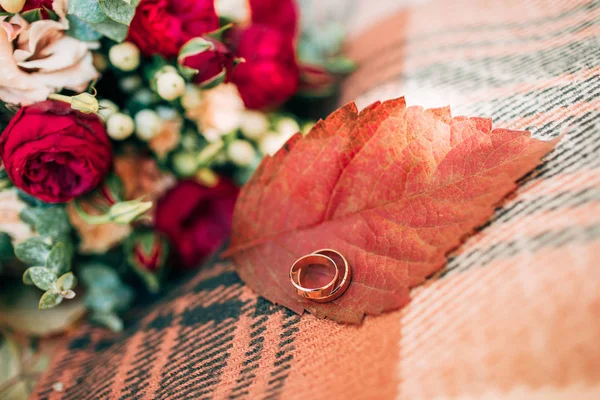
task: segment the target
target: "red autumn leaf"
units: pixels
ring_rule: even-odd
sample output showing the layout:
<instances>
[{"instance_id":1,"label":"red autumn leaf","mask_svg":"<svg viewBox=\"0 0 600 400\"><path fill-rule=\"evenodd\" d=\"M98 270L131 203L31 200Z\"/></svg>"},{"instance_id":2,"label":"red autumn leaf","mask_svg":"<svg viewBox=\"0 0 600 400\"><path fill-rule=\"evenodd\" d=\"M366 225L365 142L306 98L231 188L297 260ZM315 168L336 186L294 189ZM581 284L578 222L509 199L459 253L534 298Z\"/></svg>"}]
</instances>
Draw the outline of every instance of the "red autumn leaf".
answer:
<instances>
[{"instance_id":1,"label":"red autumn leaf","mask_svg":"<svg viewBox=\"0 0 600 400\"><path fill-rule=\"evenodd\" d=\"M298 313L307 310L315 315L342 322L359 323L365 314L374 315L401 307L409 301L409 291L445 265L446 255L492 215L495 206L516 187L515 181L540 163L540 159L556 144L532 139L528 132L491 128L492 119L451 117L449 108L424 110L420 107L406 108L403 98L382 103L376 103L359 113L354 104L346 105L318 124L304 137L297 133L274 157L265 158L251 180L242 190L234 214L232 241L227 254L233 258L242 279L261 295ZM334 302L322 304L302 299L295 292L289 281L289 268L296 259L321 248L333 248L343 253L352 266L353 280L347 292Z\"/></svg>"}]
</instances>

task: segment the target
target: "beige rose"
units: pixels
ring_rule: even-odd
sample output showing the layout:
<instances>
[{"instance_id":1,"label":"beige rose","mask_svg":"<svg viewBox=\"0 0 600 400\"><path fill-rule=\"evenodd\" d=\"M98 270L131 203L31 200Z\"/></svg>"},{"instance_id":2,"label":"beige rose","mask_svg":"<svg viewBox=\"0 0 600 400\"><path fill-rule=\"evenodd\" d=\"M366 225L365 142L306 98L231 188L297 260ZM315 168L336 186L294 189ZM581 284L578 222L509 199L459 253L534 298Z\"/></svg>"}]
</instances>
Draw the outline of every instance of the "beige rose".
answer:
<instances>
[{"instance_id":1,"label":"beige rose","mask_svg":"<svg viewBox=\"0 0 600 400\"><path fill-rule=\"evenodd\" d=\"M196 122L199 129L206 139L211 142L219 140L221 137L239 128L243 118L245 109L243 101L240 96L237 87L233 84L222 84L212 89L201 92L199 101L191 102L194 106L186 109L186 117Z\"/></svg>"},{"instance_id":2,"label":"beige rose","mask_svg":"<svg viewBox=\"0 0 600 400\"><path fill-rule=\"evenodd\" d=\"M17 14L8 19L8 16L0 17L0 100L9 103L26 105L45 100L50 94L65 88L79 92L85 90L90 82L99 76L93 65L90 49L96 47L98 43L86 43L68 36L65 33L69 26L66 16L66 0L54 0L53 9L60 17L60 21L42 20L29 23Z\"/></svg>"}]
</instances>

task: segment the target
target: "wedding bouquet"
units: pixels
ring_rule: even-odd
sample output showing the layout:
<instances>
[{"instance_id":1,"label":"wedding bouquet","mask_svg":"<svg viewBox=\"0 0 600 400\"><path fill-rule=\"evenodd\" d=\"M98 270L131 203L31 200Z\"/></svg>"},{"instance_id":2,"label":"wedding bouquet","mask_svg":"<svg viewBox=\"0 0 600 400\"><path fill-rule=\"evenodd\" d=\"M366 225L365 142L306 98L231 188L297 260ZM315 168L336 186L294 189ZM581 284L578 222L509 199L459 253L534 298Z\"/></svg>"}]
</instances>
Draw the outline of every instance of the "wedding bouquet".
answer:
<instances>
[{"instance_id":1,"label":"wedding bouquet","mask_svg":"<svg viewBox=\"0 0 600 400\"><path fill-rule=\"evenodd\" d=\"M37 290L40 310L55 307L65 300L72 302L69 321L87 311L93 320L115 330L123 329L119 314L131 306L137 294L158 292L169 277L168 265L174 269L196 268L228 238L238 187L250 177L263 155L273 154L297 131L307 132L313 125L310 105L335 95L339 79L353 68L353 63L339 54L344 32L335 24L299 24L299 6L290 0L0 0L0 160L0 264L3 323L19 329L19 306ZM34 321L26 330L36 333L47 328Z\"/></svg>"}]
</instances>

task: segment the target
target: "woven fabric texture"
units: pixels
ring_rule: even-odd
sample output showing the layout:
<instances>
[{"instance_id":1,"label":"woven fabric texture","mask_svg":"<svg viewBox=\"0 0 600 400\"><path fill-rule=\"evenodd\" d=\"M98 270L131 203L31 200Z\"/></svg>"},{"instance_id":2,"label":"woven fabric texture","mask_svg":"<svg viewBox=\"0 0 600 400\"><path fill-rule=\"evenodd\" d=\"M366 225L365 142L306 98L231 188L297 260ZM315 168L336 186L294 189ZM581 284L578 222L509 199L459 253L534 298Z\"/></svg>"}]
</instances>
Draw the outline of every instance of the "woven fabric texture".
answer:
<instances>
[{"instance_id":1,"label":"woven fabric texture","mask_svg":"<svg viewBox=\"0 0 600 400\"><path fill-rule=\"evenodd\" d=\"M402 9L353 39L347 51L360 63L360 69L348 79L343 94L345 101L356 99L363 106L375 100L405 96L409 105L439 106L450 104L455 115L492 116L496 126L531 130L540 139L564 135L558 146L537 169L522 180L518 193L498 208L492 220L484 226L455 253L444 270L413 291L411 303L403 309L377 317L367 317L362 326L343 326L308 315L300 316L262 300L239 280L232 265L225 263L202 269L195 277L146 311L119 335L89 326L71 333L37 387L35 399L443 399L600 399L600 142L600 1L567 0L441 0ZM51 388L57 381L65 386L61 393Z\"/></svg>"}]
</instances>

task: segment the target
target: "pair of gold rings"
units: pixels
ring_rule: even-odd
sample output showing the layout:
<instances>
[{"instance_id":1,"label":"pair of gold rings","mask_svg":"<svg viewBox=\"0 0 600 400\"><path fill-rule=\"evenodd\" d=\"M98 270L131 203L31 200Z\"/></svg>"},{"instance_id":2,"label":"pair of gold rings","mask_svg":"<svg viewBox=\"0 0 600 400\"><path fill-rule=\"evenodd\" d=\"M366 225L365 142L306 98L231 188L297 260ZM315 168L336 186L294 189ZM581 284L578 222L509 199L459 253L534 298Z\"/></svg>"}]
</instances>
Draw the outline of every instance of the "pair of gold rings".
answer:
<instances>
[{"instance_id":1,"label":"pair of gold rings","mask_svg":"<svg viewBox=\"0 0 600 400\"><path fill-rule=\"evenodd\" d=\"M352 275L350 265L342 254L335 250L331 249L321 249L302 257L295 261L290 270L290 280L298 295L304 298L317 302L330 302L340 297L346 290L350 283ZM332 278L329 282L322 286L314 288L307 288L302 285L302 280L305 275L308 268L313 265L319 265L333 268L334 274ZM334 259L340 260L343 267L342 272Z\"/></svg>"}]
</instances>

